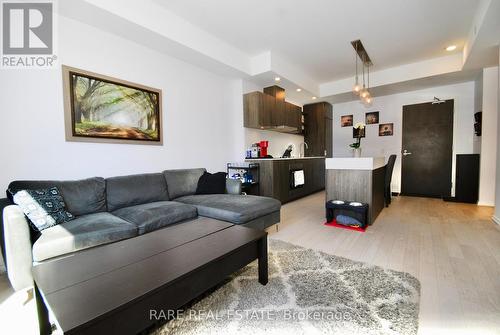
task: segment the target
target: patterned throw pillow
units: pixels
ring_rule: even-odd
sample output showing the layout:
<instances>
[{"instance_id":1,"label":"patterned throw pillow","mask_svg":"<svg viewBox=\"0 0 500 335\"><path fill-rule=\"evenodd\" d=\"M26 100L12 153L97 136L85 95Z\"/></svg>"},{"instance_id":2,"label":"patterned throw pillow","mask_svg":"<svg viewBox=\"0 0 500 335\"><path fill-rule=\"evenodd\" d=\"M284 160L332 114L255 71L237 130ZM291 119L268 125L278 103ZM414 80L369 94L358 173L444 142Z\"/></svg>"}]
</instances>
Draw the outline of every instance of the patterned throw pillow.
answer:
<instances>
[{"instance_id":1,"label":"patterned throw pillow","mask_svg":"<svg viewBox=\"0 0 500 335\"><path fill-rule=\"evenodd\" d=\"M75 218L72 214L67 211L65 202L59 191L55 186L51 188L35 190L21 190L16 193L13 198L15 204L19 205L21 209L38 231L41 231L48 228L71 220Z\"/></svg>"}]
</instances>

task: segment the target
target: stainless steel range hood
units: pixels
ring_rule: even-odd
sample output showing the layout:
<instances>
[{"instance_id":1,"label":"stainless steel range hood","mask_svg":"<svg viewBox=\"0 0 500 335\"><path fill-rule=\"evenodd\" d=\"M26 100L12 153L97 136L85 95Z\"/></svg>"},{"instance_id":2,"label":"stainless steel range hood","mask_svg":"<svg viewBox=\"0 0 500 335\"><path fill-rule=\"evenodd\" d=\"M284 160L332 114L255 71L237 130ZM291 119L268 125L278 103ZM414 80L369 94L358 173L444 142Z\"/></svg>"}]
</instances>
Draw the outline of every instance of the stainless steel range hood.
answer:
<instances>
[{"instance_id":1,"label":"stainless steel range hood","mask_svg":"<svg viewBox=\"0 0 500 335\"><path fill-rule=\"evenodd\" d=\"M294 127L283 125L281 126L277 126L269 127L268 130L270 130L278 132L290 133L294 132L298 132L300 130L296 127Z\"/></svg>"}]
</instances>

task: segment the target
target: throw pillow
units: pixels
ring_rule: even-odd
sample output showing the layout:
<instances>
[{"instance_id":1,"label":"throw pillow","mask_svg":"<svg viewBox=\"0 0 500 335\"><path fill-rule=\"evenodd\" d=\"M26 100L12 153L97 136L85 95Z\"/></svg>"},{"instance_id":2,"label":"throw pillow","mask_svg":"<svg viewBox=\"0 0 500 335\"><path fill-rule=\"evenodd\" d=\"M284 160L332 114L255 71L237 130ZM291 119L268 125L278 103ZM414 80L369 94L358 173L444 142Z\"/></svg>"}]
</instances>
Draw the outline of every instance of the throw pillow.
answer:
<instances>
[{"instance_id":1,"label":"throw pillow","mask_svg":"<svg viewBox=\"0 0 500 335\"><path fill-rule=\"evenodd\" d=\"M196 194L224 194L226 190L226 172L219 172L212 174L207 172L203 172L205 173L199 178L197 187Z\"/></svg>"},{"instance_id":2,"label":"throw pillow","mask_svg":"<svg viewBox=\"0 0 500 335\"><path fill-rule=\"evenodd\" d=\"M48 228L71 220L75 218L71 213L66 210L66 205L62 196L56 187L51 188L35 190L22 190L17 192L13 197L14 203L20 206L20 207L29 220L36 229L36 230L41 231Z\"/></svg>"}]
</instances>

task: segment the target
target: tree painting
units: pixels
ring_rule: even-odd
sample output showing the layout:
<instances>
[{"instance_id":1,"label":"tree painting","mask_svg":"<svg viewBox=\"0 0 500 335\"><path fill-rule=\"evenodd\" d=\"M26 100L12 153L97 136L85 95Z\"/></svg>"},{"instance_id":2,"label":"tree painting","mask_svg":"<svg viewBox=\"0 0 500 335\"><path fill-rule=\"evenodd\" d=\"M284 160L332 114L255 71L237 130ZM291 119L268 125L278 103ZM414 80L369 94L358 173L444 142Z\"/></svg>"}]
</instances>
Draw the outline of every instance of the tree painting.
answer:
<instances>
[{"instance_id":1,"label":"tree painting","mask_svg":"<svg viewBox=\"0 0 500 335\"><path fill-rule=\"evenodd\" d=\"M72 112L73 116L73 134L77 136L152 141L160 141L159 93L116 83L77 73L70 72Z\"/></svg>"}]
</instances>

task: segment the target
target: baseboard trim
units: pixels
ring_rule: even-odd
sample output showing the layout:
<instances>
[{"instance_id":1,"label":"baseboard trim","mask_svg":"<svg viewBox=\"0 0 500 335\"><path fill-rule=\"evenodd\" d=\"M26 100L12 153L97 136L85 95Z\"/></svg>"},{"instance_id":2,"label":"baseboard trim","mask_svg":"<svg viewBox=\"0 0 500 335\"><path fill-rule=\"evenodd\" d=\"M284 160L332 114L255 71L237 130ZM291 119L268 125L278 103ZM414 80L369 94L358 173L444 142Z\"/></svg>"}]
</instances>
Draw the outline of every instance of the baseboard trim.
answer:
<instances>
[{"instance_id":1,"label":"baseboard trim","mask_svg":"<svg viewBox=\"0 0 500 335\"><path fill-rule=\"evenodd\" d=\"M491 207L495 207L495 204L494 203L486 202L479 201L477 204L478 206Z\"/></svg>"},{"instance_id":2,"label":"baseboard trim","mask_svg":"<svg viewBox=\"0 0 500 335\"><path fill-rule=\"evenodd\" d=\"M492 221L499 226L500 226L500 218L494 215L492 217Z\"/></svg>"}]
</instances>

